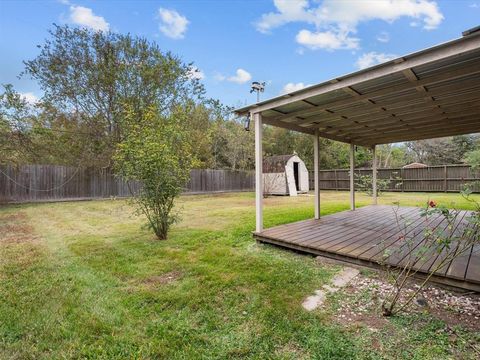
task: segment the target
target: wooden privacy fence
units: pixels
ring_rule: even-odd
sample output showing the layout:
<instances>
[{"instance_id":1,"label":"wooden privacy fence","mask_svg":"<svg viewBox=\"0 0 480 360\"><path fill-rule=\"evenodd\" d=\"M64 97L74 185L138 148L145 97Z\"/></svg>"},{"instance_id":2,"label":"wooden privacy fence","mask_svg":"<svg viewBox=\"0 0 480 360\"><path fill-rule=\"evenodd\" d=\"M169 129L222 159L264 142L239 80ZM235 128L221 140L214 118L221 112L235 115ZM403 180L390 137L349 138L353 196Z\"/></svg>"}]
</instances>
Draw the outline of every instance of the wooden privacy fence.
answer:
<instances>
[{"instance_id":1,"label":"wooden privacy fence","mask_svg":"<svg viewBox=\"0 0 480 360\"><path fill-rule=\"evenodd\" d=\"M114 176L113 172L109 169L79 168L51 165L26 165L17 167L11 166L0 166L0 203L90 199L116 197L130 197L129 185L124 181ZM254 187L254 172L242 171L216 170L202 170L191 170L191 178L184 193L201 193L239 191L252 191ZM140 184L130 183L133 192L139 188Z\"/></svg>"},{"instance_id":2,"label":"wooden privacy fence","mask_svg":"<svg viewBox=\"0 0 480 360\"><path fill-rule=\"evenodd\" d=\"M378 169L377 175L378 179L392 179L387 187L386 191L414 192L459 192L464 184L480 180L480 172L472 170L470 166L466 165L443 165L439 166L431 166L423 168L390 168ZM319 177L320 189L327 190L349 190L349 169L334 169L332 170L323 170L319 171ZM354 174L367 175L372 176L372 169L356 169ZM313 189L313 173L311 170L309 175L310 189ZM480 192L480 188L476 185L472 188L476 192Z\"/></svg>"},{"instance_id":3,"label":"wooden privacy fence","mask_svg":"<svg viewBox=\"0 0 480 360\"><path fill-rule=\"evenodd\" d=\"M190 174L190 180L187 186L186 193L201 193L224 192L249 191L253 191L255 187L255 182L254 184L255 177L253 171L214 170L210 169L193 169Z\"/></svg>"},{"instance_id":4,"label":"wooden privacy fence","mask_svg":"<svg viewBox=\"0 0 480 360\"><path fill-rule=\"evenodd\" d=\"M126 182L114 176L110 169L77 168L52 165L26 165L17 167L11 166L0 166L0 203L19 202L68 200L119 197L127 197L131 195ZM480 180L480 172L474 171L467 165L446 165L444 166L432 166L425 168L410 168L378 169L378 179L393 179L388 186L387 191L459 192L463 184ZM185 193L203 193L249 191L254 191L254 171L241 171L196 169L191 171L191 178L185 189ZM320 189L325 190L349 190L349 184L348 169L336 169L332 170L323 170L319 171ZM355 174L372 175L371 169L356 169ZM310 171L310 189L313 189L313 172ZM130 184L134 191L139 188L139 184ZM480 187L476 186L473 191L480 192Z\"/></svg>"}]
</instances>

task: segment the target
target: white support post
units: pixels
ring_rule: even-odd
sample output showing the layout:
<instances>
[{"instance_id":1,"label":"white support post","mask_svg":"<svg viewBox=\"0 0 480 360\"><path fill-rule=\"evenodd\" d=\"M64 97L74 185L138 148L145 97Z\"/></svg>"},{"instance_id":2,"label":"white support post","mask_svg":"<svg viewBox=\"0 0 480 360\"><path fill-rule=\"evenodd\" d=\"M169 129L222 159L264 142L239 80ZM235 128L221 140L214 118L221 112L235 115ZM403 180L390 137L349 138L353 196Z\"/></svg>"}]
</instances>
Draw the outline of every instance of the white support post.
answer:
<instances>
[{"instance_id":1,"label":"white support post","mask_svg":"<svg viewBox=\"0 0 480 360\"><path fill-rule=\"evenodd\" d=\"M350 198L350 208L352 211L355 210L355 193L354 180L355 160L355 146L352 142L350 145Z\"/></svg>"},{"instance_id":2,"label":"white support post","mask_svg":"<svg viewBox=\"0 0 480 360\"><path fill-rule=\"evenodd\" d=\"M262 135L263 129L262 122L262 118L260 113L253 113L253 119L255 123L255 189L256 195L255 199L256 213L256 232L259 233L263 230L263 167L262 144Z\"/></svg>"},{"instance_id":3,"label":"white support post","mask_svg":"<svg viewBox=\"0 0 480 360\"><path fill-rule=\"evenodd\" d=\"M373 204L377 206L377 162L376 149L376 145L373 145L372 148L372 188Z\"/></svg>"},{"instance_id":4,"label":"white support post","mask_svg":"<svg viewBox=\"0 0 480 360\"><path fill-rule=\"evenodd\" d=\"M314 193L315 191L314 199L314 203L315 213L314 218L316 219L320 219L320 200L319 177L319 139L318 130L316 130L314 136Z\"/></svg>"}]
</instances>

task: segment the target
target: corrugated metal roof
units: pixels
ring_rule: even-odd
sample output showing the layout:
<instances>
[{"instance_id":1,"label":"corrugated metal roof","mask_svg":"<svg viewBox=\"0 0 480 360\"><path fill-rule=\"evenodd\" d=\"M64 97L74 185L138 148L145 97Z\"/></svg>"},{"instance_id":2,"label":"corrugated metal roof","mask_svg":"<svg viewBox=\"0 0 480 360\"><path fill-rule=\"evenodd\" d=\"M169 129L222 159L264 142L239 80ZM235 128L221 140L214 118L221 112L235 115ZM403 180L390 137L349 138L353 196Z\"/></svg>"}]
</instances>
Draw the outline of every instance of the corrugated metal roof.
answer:
<instances>
[{"instance_id":1,"label":"corrugated metal roof","mask_svg":"<svg viewBox=\"0 0 480 360\"><path fill-rule=\"evenodd\" d=\"M368 146L378 144L480 132L480 32L475 32L468 36L409 55L289 94L236 110L239 115L249 111L262 113L262 121L268 124L311 134L318 132L320 136L345 142Z\"/></svg>"}]
</instances>

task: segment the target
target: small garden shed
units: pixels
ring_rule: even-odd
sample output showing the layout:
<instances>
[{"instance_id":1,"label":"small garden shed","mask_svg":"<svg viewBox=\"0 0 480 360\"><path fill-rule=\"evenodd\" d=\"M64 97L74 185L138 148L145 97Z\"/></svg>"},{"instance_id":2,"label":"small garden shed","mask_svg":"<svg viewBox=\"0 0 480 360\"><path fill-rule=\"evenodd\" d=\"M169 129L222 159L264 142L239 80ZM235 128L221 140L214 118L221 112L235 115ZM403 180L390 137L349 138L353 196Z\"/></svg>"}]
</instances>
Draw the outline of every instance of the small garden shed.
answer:
<instances>
[{"instance_id":1,"label":"small garden shed","mask_svg":"<svg viewBox=\"0 0 480 360\"><path fill-rule=\"evenodd\" d=\"M299 193L307 193L309 189L309 174L304 162L296 155L292 154L293 155L283 155L266 157L263 162L263 180L264 194L269 195L286 195L295 196Z\"/></svg>"}]
</instances>

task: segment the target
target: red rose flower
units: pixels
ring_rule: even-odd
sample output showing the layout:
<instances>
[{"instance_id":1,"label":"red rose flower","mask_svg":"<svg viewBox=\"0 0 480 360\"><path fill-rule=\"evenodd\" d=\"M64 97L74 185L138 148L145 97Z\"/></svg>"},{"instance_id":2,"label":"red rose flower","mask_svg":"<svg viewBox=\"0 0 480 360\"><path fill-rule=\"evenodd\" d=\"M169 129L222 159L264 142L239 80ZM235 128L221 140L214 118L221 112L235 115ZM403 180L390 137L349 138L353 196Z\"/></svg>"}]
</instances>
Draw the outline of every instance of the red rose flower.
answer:
<instances>
[{"instance_id":1,"label":"red rose flower","mask_svg":"<svg viewBox=\"0 0 480 360\"><path fill-rule=\"evenodd\" d=\"M437 204L434 200L430 200L428 203L428 206L434 208L438 205Z\"/></svg>"}]
</instances>

